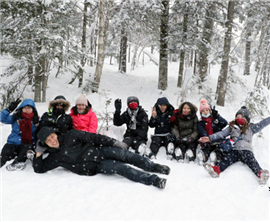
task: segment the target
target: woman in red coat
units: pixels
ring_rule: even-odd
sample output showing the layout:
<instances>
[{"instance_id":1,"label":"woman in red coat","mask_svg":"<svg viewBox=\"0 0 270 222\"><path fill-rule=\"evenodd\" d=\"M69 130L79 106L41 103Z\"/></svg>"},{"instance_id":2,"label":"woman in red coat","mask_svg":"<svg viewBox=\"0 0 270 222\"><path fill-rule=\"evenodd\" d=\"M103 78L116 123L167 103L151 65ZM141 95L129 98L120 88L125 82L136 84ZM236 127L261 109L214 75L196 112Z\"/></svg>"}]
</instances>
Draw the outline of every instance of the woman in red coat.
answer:
<instances>
[{"instance_id":1,"label":"woman in red coat","mask_svg":"<svg viewBox=\"0 0 270 222\"><path fill-rule=\"evenodd\" d=\"M71 108L71 111L69 115L72 117L73 127L75 129L85 131L92 133L96 133L98 125L98 120L96 115L92 110L92 106L88 100L87 100L85 95L83 94L77 98L75 106Z\"/></svg>"}]
</instances>

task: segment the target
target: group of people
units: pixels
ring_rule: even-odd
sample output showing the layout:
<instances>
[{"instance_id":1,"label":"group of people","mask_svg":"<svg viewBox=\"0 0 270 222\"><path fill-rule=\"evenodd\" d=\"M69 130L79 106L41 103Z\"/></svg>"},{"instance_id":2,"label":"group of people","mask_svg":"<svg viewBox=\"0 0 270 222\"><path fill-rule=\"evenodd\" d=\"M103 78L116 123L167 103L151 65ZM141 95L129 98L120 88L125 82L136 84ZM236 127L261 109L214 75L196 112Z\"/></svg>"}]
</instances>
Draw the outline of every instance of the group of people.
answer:
<instances>
[{"instance_id":1,"label":"group of people","mask_svg":"<svg viewBox=\"0 0 270 222\"><path fill-rule=\"evenodd\" d=\"M255 158L252 148L252 136L270 124L270 116L256 124L251 124L248 110L244 105L238 110L233 121L229 123L220 115L216 109L211 107L205 99L201 99L199 107L200 121L197 116L198 107L189 102L182 102L176 110L166 97L158 98L153 107L150 119L136 96L127 97L127 109L121 113L122 103L120 99L114 101L115 111L113 118L114 125L119 126L126 125L126 130L121 141L102 135L97 134L98 120L92 109L92 105L87 99L85 95L80 95L68 114L70 103L61 95L49 102L49 110L39 118L33 99L26 99L20 104L21 100L17 99L1 112L1 123L12 124L12 130L1 152L1 167L5 165L7 161L14 159L14 161L6 167L8 171L23 170L26 166L27 158L31 160L35 173L44 173L58 167L63 167L80 175L94 175L98 173L111 174L119 174L133 181L155 186L164 189L167 180L149 172L168 175L171 171L168 166L152 162L158 154L160 147L165 147L167 158L171 160L175 159L179 162L196 161L205 168L212 177L219 177L220 173L232 164L239 161L247 165L259 179L259 184L266 184L269 177L269 170L263 170ZM224 151L221 146L226 137L230 137L233 147L231 151ZM147 146L149 127L154 128L154 133L151 137L150 146ZM131 164L144 170L142 171L130 166ZM15 110L14 115L10 114ZM135 151L129 151L130 148Z\"/></svg>"}]
</instances>

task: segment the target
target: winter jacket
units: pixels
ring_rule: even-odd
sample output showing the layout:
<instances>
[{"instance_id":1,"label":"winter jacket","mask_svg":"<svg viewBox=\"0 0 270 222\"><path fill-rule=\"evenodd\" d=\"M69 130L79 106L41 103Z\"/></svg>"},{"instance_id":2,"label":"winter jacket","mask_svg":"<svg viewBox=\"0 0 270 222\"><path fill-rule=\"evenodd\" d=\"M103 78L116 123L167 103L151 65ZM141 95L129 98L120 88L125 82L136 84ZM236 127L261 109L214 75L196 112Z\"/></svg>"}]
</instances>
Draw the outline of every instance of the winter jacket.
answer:
<instances>
[{"instance_id":1,"label":"winter jacket","mask_svg":"<svg viewBox=\"0 0 270 222\"><path fill-rule=\"evenodd\" d=\"M155 128L155 134L166 134L171 132L170 122L169 121L173 113L174 109L174 108L169 102L166 97L163 97L158 99L154 107L156 108L157 116L155 117L151 116L150 120L149 121L149 126L152 128L156 127ZM159 105L161 105L162 104L167 105L167 108L165 112L163 114L160 110Z\"/></svg>"},{"instance_id":2,"label":"winter jacket","mask_svg":"<svg viewBox=\"0 0 270 222\"><path fill-rule=\"evenodd\" d=\"M228 124L227 120L226 120L218 114L214 117L213 115L212 120L212 125L213 133L219 132L220 131ZM198 123L198 131L199 137L203 137L208 136L208 134L206 130L206 122L202 120L201 119Z\"/></svg>"},{"instance_id":3,"label":"winter jacket","mask_svg":"<svg viewBox=\"0 0 270 222\"><path fill-rule=\"evenodd\" d=\"M100 163L104 156L102 152L102 146L112 146L116 140L112 138L103 135L95 134L83 131L73 129L64 134L58 136L58 140L60 145L58 149L54 148L46 148L49 154L44 160L42 156L34 157L33 164L34 171L37 173L44 173L58 167L62 167L80 175L96 175L96 170L97 164Z\"/></svg>"},{"instance_id":4,"label":"winter jacket","mask_svg":"<svg viewBox=\"0 0 270 222\"><path fill-rule=\"evenodd\" d=\"M20 126L19 124L22 119L20 118L15 120L11 114L6 110L8 109L4 109L1 113L1 122L5 124L11 124L12 128L11 134L8 137L7 142L8 144L21 145L21 137ZM36 109L34 101L30 99L27 99L23 101L17 109L17 110L28 105L29 105L35 109ZM35 144L36 138L36 132L37 124L33 124L32 122L32 139Z\"/></svg>"},{"instance_id":5,"label":"winter jacket","mask_svg":"<svg viewBox=\"0 0 270 222\"><path fill-rule=\"evenodd\" d=\"M136 129L134 130L129 127L129 124L131 120L130 114L129 116L128 111L129 107L122 115L120 115L120 111L116 110L113 121L115 126L120 126L124 124L126 124L127 128L125 134L124 133L124 138L127 137L135 137L138 141L142 141L143 140L147 141L148 123L148 116L145 111L141 106L138 106L138 112L136 118L137 123L136 124Z\"/></svg>"},{"instance_id":6,"label":"winter jacket","mask_svg":"<svg viewBox=\"0 0 270 222\"><path fill-rule=\"evenodd\" d=\"M88 109L87 108L88 112L80 114L78 113L76 109L77 109L75 105L70 111L70 114L68 114L72 117L73 127L73 128L78 130L87 131L91 133L96 133L98 125L98 120L96 115L92 110L92 108Z\"/></svg>"},{"instance_id":7,"label":"winter jacket","mask_svg":"<svg viewBox=\"0 0 270 222\"><path fill-rule=\"evenodd\" d=\"M270 117L269 117L265 119L256 124L250 124L246 129L246 134L242 133L241 135L241 131L240 128L236 125L233 126L232 131L229 126L223 130L214 134L210 135L209 137L212 142L218 141L222 139L225 139L228 135L235 142L233 150L248 150L252 152L253 152L252 145L252 138L254 134L259 132L265 127L270 124Z\"/></svg>"}]
</instances>

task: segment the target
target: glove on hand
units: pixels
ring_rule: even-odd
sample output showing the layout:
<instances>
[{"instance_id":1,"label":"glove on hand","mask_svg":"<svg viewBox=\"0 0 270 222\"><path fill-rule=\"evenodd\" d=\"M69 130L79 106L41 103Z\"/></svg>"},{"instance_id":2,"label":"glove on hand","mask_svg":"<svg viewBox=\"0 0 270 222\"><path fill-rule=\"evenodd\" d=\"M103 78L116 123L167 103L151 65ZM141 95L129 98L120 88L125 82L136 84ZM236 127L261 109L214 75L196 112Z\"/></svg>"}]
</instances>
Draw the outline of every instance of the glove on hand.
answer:
<instances>
[{"instance_id":1,"label":"glove on hand","mask_svg":"<svg viewBox=\"0 0 270 222\"><path fill-rule=\"evenodd\" d=\"M43 154L46 150L47 148L43 146L42 146L40 141L39 140L36 144L35 152L37 152Z\"/></svg>"},{"instance_id":2,"label":"glove on hand","mask_svg":"<svg viewBox=\"0 0 270 222\"><path fill-rule=\"evenodd\" d=\"M215 105L212 109L211 107L212 116L215 117L217 117L218 112L219 111L215 110Z\"/></svg>"},{"instance_id":3,"label":"glove on hand","mask_svg":"<svg viewBox=\"0 0 270 222\"><path fill-rule=\"evenodd\" d=\"M16 109L18 105L21 101L18 97L17 100L12 102L11 103L7 109L7 111L11 113L13 111Z\"/></svg>"},{"instance_id":4,"label":"glove on hand","mask_svg":"<svg viewBox=\"0 0 270 222\"><path fill-rule=\"evenodd\" d=\"M127 150L128 146L126 143L116 140L113 145L115 147L121 148L122 149Z\"/></svg>"},{"instance_id":5,"label":"glove on hand","mask_svg":"<svg viewBox=\"0 0 270 222\"><path fill-rule=\"evenodd\" d=\"M121 100L122 99L116 99L114 104L115 106L116 111L117 110L121 110L122 105Z\"/></svg>"},{"instance_id":6,"label":"glove on hand","mask_svg":"<svg viewBox=\"0 0 270 222\"><path fill-rule=\"evenodd\" d=\"M210 147L210 142L205 142L207 143L203 143L203 149L208 148L206 147Z\"/></svg>"}]
</instances>

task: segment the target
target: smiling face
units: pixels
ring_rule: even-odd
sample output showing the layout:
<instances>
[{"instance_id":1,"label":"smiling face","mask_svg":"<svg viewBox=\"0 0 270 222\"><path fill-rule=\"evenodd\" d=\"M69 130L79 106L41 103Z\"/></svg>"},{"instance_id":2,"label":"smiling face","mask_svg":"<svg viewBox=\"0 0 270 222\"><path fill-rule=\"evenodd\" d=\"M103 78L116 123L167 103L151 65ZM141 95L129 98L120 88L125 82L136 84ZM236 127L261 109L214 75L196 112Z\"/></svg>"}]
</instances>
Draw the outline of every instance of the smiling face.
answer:
<instances>
[{"instance_id":1,"label":"smiling face","mask_svg":"<svg viewBox=\"0 0 270 222\"><path fill-rule=\"evenodd\" d=\"M29 114L33 112L33 108L32 107L27 105L28 106L23 107L22 110L23 113Z\"/></svg>"},{"instance_id":2,"label":"smiling face","mask_svg":"<svg viewBox=\"0 0 270 222\"><path fill-rule=\"evenodd\" d=\"M211 111L207 108L204 109L200 112L206 116L210 113L210 112Z\"/></svg>"},{"instance_id":3,"label":"smiling face","mask_svg":"<svg viewBox=\"0 0 270 222\"><path fill-rule=\"evenodd\" d=\"M51 133L46 139L45 143L50 147L53 148L57 148L59 147L59 143L57 134L55 133Z\"/></svg>"},{"instance_id":4,"label":"smiling face","mask_svg":"<svg viewBox=\"0 0 270 222\"><path fill-rule=\"evenodd\" d=\"M167 105L163 104L162 103L159 107L161 112L164 113L166 111L167 107Z\"/></svg>"},{"instance_id":5,"label":"smiling face","mask_svg":"<svg viewBox=\"0 0 270 222\"><path fill-rule=\"evenodd\" d=\"M190 108L186 103L183 108L182 113L185 115L187 115L191 113L191 109Z\"/></svg>"},{"instance_id":6,"label":"smiling face","mask_svg":"<svg viewBox=\"0 0 270 222\"><path fill-rule=\"evenodd\" d=\"M79 113L83 113L86 107L86 105L84 104L77 104L76 107L77 105L77 109Z\"/></svg>"}]
</instances>

